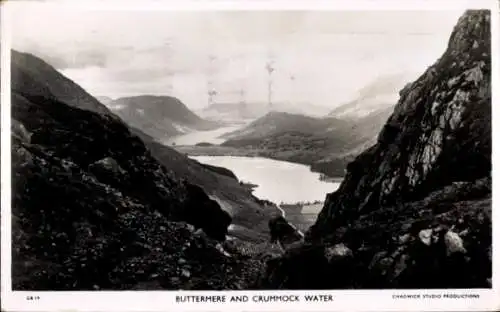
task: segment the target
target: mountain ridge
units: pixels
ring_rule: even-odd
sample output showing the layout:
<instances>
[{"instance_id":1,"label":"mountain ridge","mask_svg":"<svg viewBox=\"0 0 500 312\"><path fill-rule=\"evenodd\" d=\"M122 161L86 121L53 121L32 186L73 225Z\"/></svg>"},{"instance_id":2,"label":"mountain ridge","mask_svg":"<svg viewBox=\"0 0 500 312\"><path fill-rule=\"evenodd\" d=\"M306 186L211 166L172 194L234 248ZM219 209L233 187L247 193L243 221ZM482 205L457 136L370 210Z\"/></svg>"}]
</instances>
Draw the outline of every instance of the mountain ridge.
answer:
<instances>
[{"instance_id":1,"label":"mountain ridge","mask_svg":"<svg viewBox=\"0 0 500 312\"><path fill-rule=\"evenodd\" d=\"M54 72L54 68L46 62L29 53L25 53L11 50L11 62L14 69L12 72L11 87L13 91L21 90L25 92L29 90L30 94L35 95L43 95L50 98L51 97L62 99L68 104L74 107L87 109L98 113L111 115L111 111L104 106L87 92L73 81L65 76ZM49 80L57 82L52 85L45 82ZM70 86L73 94L68 92L68 86Z\"/></svg>"}]
</instances>

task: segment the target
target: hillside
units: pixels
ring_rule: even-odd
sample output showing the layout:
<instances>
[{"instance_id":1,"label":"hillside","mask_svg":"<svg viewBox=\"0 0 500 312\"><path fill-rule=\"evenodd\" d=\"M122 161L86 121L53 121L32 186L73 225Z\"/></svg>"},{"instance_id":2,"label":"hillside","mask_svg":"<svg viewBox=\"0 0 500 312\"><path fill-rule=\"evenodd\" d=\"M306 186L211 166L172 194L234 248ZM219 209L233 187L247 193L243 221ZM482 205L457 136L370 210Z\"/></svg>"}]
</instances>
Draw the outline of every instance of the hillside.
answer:
<instances>
[{"instance_id":1,"label":"hillside","mask_svg":"<svg viewBox=\"0 0 500 312\"><path fill-rule=\"evenodd\" d=\"M467 11L459 20L452 33L446 50L441 57L415 81L404 88L393 113L379 134L376 144L367 149L348 165L346 176L337 192L329 194L316 222L306 234L306 243L283 256L268 263L268 273L261 287L293 289L316 288L340 289L353 288L491 288L492 269L491 188L491 61L490 12L485 11Z\"/></svg>"},{"instance_id":2,"label":"hillside","mask_svg":"<svg viewBox=\"0 0 500 312\"><path fill-rule=\"evenodd\" d=\"M80 108L102 114L111 114L110 110L103 105L96 99L89 95L85 90L63 75L54 70L52 66L40 59L35 57L31 54L12 51L11 60L13 71L12 69L11 87L14 92L18 91L29 95L38 96L42 96L49 99L58 99L73 107Z\"/></svg>"},{"instance_id":3,"label":"hillside","mask_svg":"<svg viewBox=\"0 0 500 312\"><path fill-rule=\"evenodd\" d=\"M288 132L318 133L326 129L331 124L344 122L341 120L333 120L321 119L303 115L284 112L278 112L272 111L252 122L242 129L226 134L220 137L230 140L248 140L257 139L259 140L268 136Z\"/></svg>"},{"instance_id":4,"label":"hillside","mask_svg":"<svg viewBox=\"0 0 500 312\"><path fill-rule=\"evenodd\" d=\"M380 130L390 114L389 109L374 112L356 120L335 118L331 117L325 118L317 118L294 114L278 112L272 112L258 119L242 129L224 135L227 140L221 146L246 150L250 153L257 151L258 155L310 165L313 170L332 176L343 176L346 164L356 156L360 148L372 143L376 136L376 133Z\"/></svg>"},{"instance_id":5,"label":"hillside","mask_svg":"<svg viewBox=\"0 0 500 312\"><path fill-rule=\"evenodd\" d=\"M279 212L277 208L261 201L253 196L249 190L241 185L232 172L224 168L219 168L199 163L178 152L171 148L158 143L155 138L140 129L125 123L133 134L139 137L150 151L153 157L180 179L184 179L203 187L210 197L218 202L233 218L233 223L246 231L230 234L235 236L243 235L248 239L260 241L265 240L268 232L267 220ZM12 71L12 85L21 87L23 93L37 95L37 90L43 89L40 85L53 89L65 91L64 98L69 99L69 103L75 106L80 103L91 103L91 111L104 112L112 118L122 122L120 118L112 114L106 107L99 103L89 94L73 82L59 73L52 67L40 59L32 55L12 51L13 58ZM32 69L42 66L38 63L44 64L44 74L54 80L43 80L43 76ZM40 77L36 84L28 84L26 79L31 79L31 74L36 77ZM27 65L32 67L30 75L22 75ZM78 102L70 97L73 91L78 95ZM65 82L64 88L56 85L60 80ZM48 98L57 98L59 97L46 93ZM193 117L188 114L188 119ZM83 104L80 108L86 108Z\"/></svg>"},{"instance_id":6,"label":"hillside","mask_svg":"<svg viewBox=\"0 0 500 312\"><path fill-rule=\"evenodd\" d=\"M162 140L166 138L190 132L194 130L211 130L220 127L218 123L202 119L187 108L185 104L175 97L164 96L141 95L143 96L125 97L116 99L106 104L108 108L130 125L139 129L157 140Z\"/></svg>"},{"instance_id":7,"label":"hillside","mask_svg":"<svg viewBox=\"0 0 500 312\"><path fill-rule=\"evenodd\" d=\"M384 75L360 89L355 99L336 108L325 117L315 117L285 112L270 112L241 129L221 136L226 140L221 146L246 150L252 155L256 154L268 157L311 165L312 170L331 176L344 176L345 166L366 148L374 144L378 133L393 111L399 95L399 91L409 82L410 73L398 73L390 75ZM218 153L244 154L243 151L219 149ZM206 151L216 155L215 148L207 148ZM196 153L187 147L181 149Z\"/></svg>"},{"instance_id":8,"label":"hillside","mask_svg":"<svg viewBox=\"0 0 500 312\"><path fill-rule=\"evenodd\" d=\"M239 289L251 282L244 277L253 265L235 256L228 257L220 247L225 238L230 224L253 225L255 233L242 232L245 238L258 241L266 240L267 221L278 212L274 207L253 197L248 190L240 185L231 172L222 168L203 166L168 148L155 143L153 139L139 130L128 127L95 99L52 67L35 56L12 51L12 198L13 290L168 289ZM206 191L202 188L203 184L211 187ZM79 99L73 99L70 94L76 94ZM240 222L244 214L246 223ZM70 103L62 101L60 96Z\"/></svg>"},{"instance_id":9,"label":"hillside","mask_svg":"<svg viewBox=\"0 0 500 312\"><path fill-rule=\"evenodd\" d=\"M363 117L355 118L350 119L352 132L358 134L360 144L356 144L348 149L340 152L338 150L332 151L327 155L311 164L311 168L313 171L320 172L329 176L333 176L344 175L346 165L363 151L376 143L377 135L394 110L393 106L387 108L374 111ZM330 134L335 136L335 133Z\"/></svg>"},{"instance_id":10,"label":"hillside","mask_svg":"<svg viewBox=\"0 0 500 312\"><path fill-rule=\"evenodd\" d=\"M190 228L186 222L202 228L214 238L221 239L225 237L231 218L199 188L176 179L152 158L140 140L131 135L125 126L118 122L90 112L70 107L64 103L38 96L15 92L12 99L14 133L12 138L13 180L13 289L61 290L66 289L83 290L139 287L142 282L155 282L167 288L175 287L175 283L184 283L175 267L177 259L186 258L188 263L199 262L210 249L197 248L191 256L184 252L181 247L190 240ZM157 253L157 249L171 255L170 259ZM167 234L169 238L169 245L163 240Z\"/></svg>"}]
</instances>

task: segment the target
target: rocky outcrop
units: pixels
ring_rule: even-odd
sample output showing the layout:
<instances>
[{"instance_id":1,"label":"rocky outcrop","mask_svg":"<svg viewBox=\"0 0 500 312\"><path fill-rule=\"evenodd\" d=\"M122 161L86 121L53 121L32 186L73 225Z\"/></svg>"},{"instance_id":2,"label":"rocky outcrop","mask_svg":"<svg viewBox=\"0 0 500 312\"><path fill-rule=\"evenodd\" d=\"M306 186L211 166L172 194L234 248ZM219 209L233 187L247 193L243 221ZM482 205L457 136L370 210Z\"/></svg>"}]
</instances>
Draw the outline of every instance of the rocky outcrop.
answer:
<instances>
[{"instance_id":1,"label":"rocky outcrop","mask_svg":"<svg viewBox=\"0 0 500 312\"><path fill-rule=\"evenodd\" d=\"M451 35L447 49L439 60L425 71L415 82L404 87L393 113L379 134L377 143L362 153L347 166L345 179L337 191L328 195L325 204L314 225L306 235L309 246L303 246L279 259L269 266L269 272L264 284L271 288L293 288L308 285L314 288L456 288L489 287L488 280L491 276L491 151L491 87L490 18L489 11L468 11L459 20ZM350 250L349 261L328 262L327 251L339 244ZM294 269L313 266L308 273L294 273Z\"/></svg>"},{"instance_id":2,"label":"rocky outcrop","mask_svg":"<svg viewBox=\"0 0 500 312\"><path fill-rule=\"evenodd\" d=\"M114 184L119 184L123 183L125 185L130 182L128 178L127 172L122 168L116 160L110 157L106 157L93 163L88 166L88 171L95 175L99 180Z\"/></svg>"},{"instance_id":3,"label":"rocky outcrop","mask_svg":"<svg viewBox=\"0 0 500 312\"><path fill-rule=\"evenodd\" d=\"M415 82L404 90L394 112L380 133L376 144L363 153L347 166L347 174L344 182L336 193L330 195L317 223L311 232L312 236L335 226L337 222L341 223L350 218L349 214L356 216L382 206L418 199L433 191L457 181L472 181L491 174L491 67L489 14L482 12L469 12L461 18L451 36L448 48L442 57Z\"/></svg>"},{"instance_id":4,"label":"rocky outcrop","mask_svg":"<svg viewBox=\"0 0 500 312\"><path fill-rule=\"evenodd\" d=\"M228 213L223 210L215 200L210 199L201 187L191 184L187 184L188 197L186 198L187 208L182 211L182 219L202 229L210 236L220 241L224 241L227 234L227 230L232 220ZM205 203L205 205L202 210L198 206L200 202Z\"/></svg>"},{"instance_id":5,"label":"rocky outcrop","mask_svg":"<svg viewBox=\"0 0 500 312\"><path fill-rule=\"evenodd\" d=\"M183 255L189 262L202 260L204 256L193 250L191 256L184 255L183 246L190 240L189 231L184 235L182 221L204 230L212 239L223 240L232 219L198 187L178 180L154 159L138 138L130 134L127 128L112 118L71 107L63 103L43 97L26 95L14 92L12 102L13 119L17 129L25 129L14 132L12 138L13 198L13 275L14 289L97 289L122 287L126 288L150 279L151 274L157 276L164 287L170 287L168 274L176 275L170 262ZM199 252L218 252L211 248L202 247Z\"/></svg>"},{"instance_id":6,"label":"rocky outcrop","mask_svg":"<svg viewBox=\"0 0 500 312\"><path fill-rule=\"evenodd\" d=\"M253 266L242 261L238 256L230 257L221 246L232 218L198 186L180 178L176 173L155 158L141 140L118 118L80 89L76 94L81 99L71 99L70 89L75 88L70 80L61 78L57 71L33 56L13 52L12 125L12 285L14 290L191 289L239 289L248 287L249 281L242 277ZM71 103L67 103L59 98L69 98ZM186 163L171 161L177 166ZM21 65L18 59L26 59ZM61 82L65 85L52 85Z\"/></svg>"}]
</instances>

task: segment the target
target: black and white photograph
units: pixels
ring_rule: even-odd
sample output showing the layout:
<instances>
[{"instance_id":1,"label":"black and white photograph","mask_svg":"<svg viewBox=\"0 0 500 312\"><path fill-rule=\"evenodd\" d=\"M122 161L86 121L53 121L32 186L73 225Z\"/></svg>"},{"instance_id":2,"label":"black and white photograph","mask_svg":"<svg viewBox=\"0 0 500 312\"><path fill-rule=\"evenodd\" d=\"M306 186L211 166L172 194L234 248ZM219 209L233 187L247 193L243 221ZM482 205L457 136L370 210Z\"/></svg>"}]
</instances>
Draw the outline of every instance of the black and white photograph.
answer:
<instances>
[{"instance_id":1,"label":"black and white photograph","mask_svg":"<svg viewBox=\"0 0 500 312\"><path fill-rule=\"evenodd\" d=\"M2 205L2 220L10 218L10 252L11 291L183 291L258 291L272 296L275 291L372 290L449 289L493 289L492 198L492 65L492 15L499 13L486 8L413 9L301 10L227 10L122 10L50 5L50 1L14 1L10 11L10 63L10 86L10 131L10 146L1 145L10 152L10 189L2 188L2 196L10 191L11 205L7 216Z\"/></svg>"}]
</instances>

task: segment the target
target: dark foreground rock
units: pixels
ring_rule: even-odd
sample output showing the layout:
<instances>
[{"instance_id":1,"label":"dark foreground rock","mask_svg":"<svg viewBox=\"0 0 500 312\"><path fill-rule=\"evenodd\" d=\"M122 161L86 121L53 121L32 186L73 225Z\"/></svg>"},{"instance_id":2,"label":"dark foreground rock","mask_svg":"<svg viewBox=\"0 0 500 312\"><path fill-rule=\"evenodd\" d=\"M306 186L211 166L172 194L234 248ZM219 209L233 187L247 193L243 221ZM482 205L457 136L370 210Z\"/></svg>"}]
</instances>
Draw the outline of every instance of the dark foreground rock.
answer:
<instances>
[{"instance_id":1,"label":"dark foreground rock","mask_svg":"<svg viewBox=\"0 0 500 312\"><path fill-rule=\"evenodd\" d=\"M491 151L491 88L490 17L489 11L468 11L459 20L453 31L446 51L439 60L425 71L417 81L405 87L391 117L380 133L376 144L369 148L348 165L344 181L336 192L329 194L317 221L306 235L307 244L288 252L268 265L267 275L262 284L264 288L468 288L491 287Z\"/></svg>"},{"instance_id":2,"label":"dark foreground rock","mask_svg":"<svg viewBox=\"0 0 500 312\"><path fill-rule=\"evenodd\" d=\"M12 138L13 198L13 289L109 289L137 287L143 282L150 283L157 280L161 288L213 288L228 287L223 280L216 281L206 276L221 275L230 265L225 256L215 248L216 240L224 240L231 218L197 186L174 179L167 169L154 160L141 142L116 120L91 112L73 108L55 100L25 95L16 92L12 98L13 117L20 130L14 131ZM206 242L198 242L193 234L198 227L208 234ZM186 261L186 266L178 267L177 262L182 256ZM189 283L183 280L189 274Z\"/></svg>"},{"instance_id":3,"label":"dark foreground rock","mask_svg":"<svg viewBox=\"0 0 500 312\"><path fill-rule=\"evenodd\" d=\"M12 118L12 284L13 290L191 289L245 289L252 281L248 272L257 267L242 260L239 255L232 256L220 247L232 218L198 186L185 181L153 156L140 138L133 134L123 122L72 82L36 57L13 51ZM70 92L74 88L78 92L72 98Z\"/></svg>"},{"instance_id":4,"label":"dark foreground rock","mask_svg":"<svg viewBox=\"0 0 500 312\"><path fill-rule=\"evenodd\" d=\"M261 245L261 255L253 259L242 250L251 243L243 241L230 253L222 247L231 222L241 228L250 227L255 231L244 233L251 241L267 243L267 222L278 210L275 205L255 198L248 189L242 186L230 170L212 166L203 166L170 148L162 145L140 130L126 124L80 87L43 61L32 55L12 51L12 285L15 290L186 289L245 289L257 284L268 245Z\"/></svg>"},{"instance_id":5,"label":"dark foreground rock","mask_svg":"<svg viewBox=\"0 0 500 312\"><path fill-rule=\"evenodd\" d=\"M313 289L332 288L461 288L488 287L487 279L491 277L491 180L483 179L472 182L450 186L432 193L424 199L392 207L384 207L365 215L347 225L336 228L320 242L310 241L305 245L277 260L268 267L269 275L263 284L264 288L274 288L299 289L305 285ZM308 272L297 276L296 270L305 267Z\"/></svg>"},{"instance_id":6,"label":"dark foreground rock","mask_svg":"<svg viewBox=\"0 0 500 312\"><path fill-rule=\"evenodd\" d=\"M289 245L302 240L302 236L297 229L293 226L282 216L279 216L274 218L269 221L270 234L271 242L275 243L279 243L282 245Z\"/></svg>"}]
</instances>

